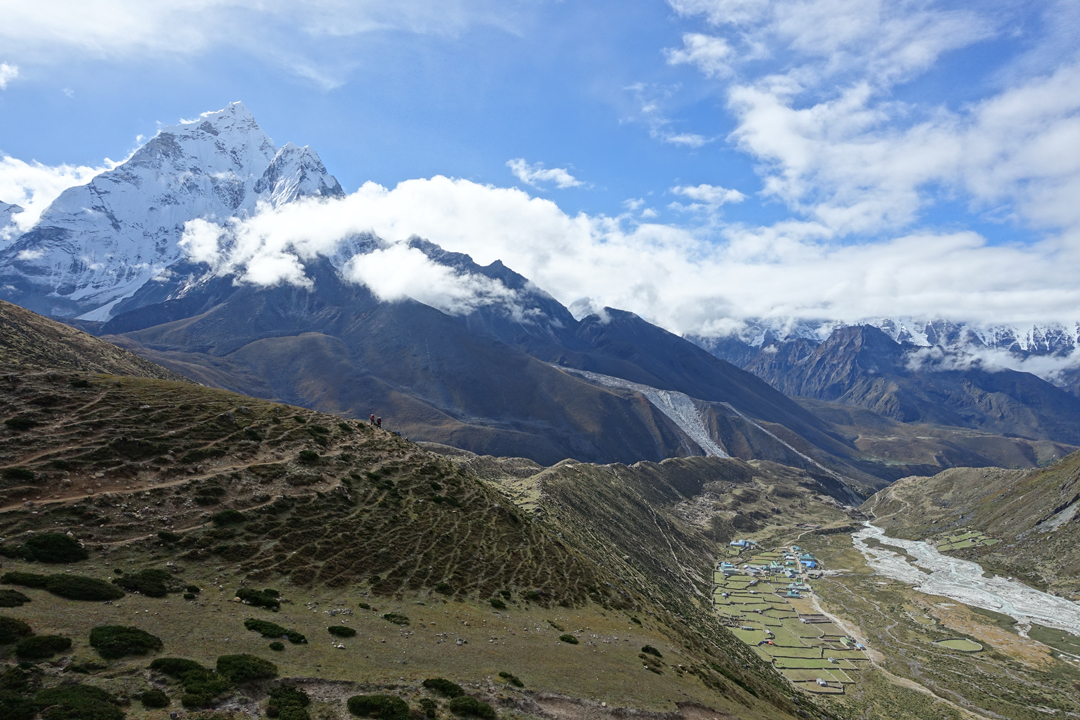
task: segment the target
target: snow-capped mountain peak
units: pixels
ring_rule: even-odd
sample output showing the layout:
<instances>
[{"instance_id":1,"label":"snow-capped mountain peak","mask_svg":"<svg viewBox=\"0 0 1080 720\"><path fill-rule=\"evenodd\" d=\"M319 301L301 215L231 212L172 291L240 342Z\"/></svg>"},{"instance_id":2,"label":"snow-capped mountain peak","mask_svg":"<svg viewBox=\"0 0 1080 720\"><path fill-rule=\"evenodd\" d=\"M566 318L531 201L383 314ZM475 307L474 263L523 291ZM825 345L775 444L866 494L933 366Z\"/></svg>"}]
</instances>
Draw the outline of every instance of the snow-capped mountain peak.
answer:
<instances>
[{"instance_id":1,"label":"snow-capped mountain peak","mask_svg":"<svg viewBox=\"0 0 1080 720\"><path fill-rule=\"evenodd\" d=\"M220 111L205 113L195 120L164 127L124 163L95 177L89 184L67 189L44 211L38 223L0 253L0 297L49 315L108 320L113 306L183 257L178 245L185 222L198 218L223 220L252 213L260 201L276 205L305 196L340 196L344 193L313 150L289 144L279 149L243 104L235 101Z\"/></svg>"}]
</instances>

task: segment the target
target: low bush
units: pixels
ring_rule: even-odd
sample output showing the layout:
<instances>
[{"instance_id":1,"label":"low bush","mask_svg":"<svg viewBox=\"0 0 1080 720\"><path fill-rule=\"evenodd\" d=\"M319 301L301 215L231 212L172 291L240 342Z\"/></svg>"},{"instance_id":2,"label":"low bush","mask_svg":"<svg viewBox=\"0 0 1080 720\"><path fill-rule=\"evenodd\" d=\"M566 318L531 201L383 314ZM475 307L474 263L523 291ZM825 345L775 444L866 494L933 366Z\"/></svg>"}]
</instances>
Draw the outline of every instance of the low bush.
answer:
<instances>
[{"instance_id":1,"label":"low bush","mask_svg":"<svg viewBox=\"0 0 1080 720\"><path fill-rule=\"evenodd\" d=\"M435 587L435 591L441 594L448 595L453 594L453 589L448 583L444 582L439 582Z\"/></svg>"},{"instance_id":2,"label":"low bush","mask_svg":"<svg viewBox=\"0 0 1080 720\"><path fill-rule=\"evenodd\" d=\"M214 513L211 517L211 521L217 526L222 526L242 523L247 520L246 516L242 513L234 509L224 509Z\"/></svg>"},{"instance_id":3,"label":"low bush","mask_svg":"<svg viewBox=\"0 0 1080 720\"><path fill-rule=\"evenodd\" d=\"M347 707L352 714L361 717L370 717L382 720L405 720L409 714L409 709L407 703L399 698L387 695L359 695L348 698Z\"/></svg>"},{"instance_id":4,"label":"low bush","mask_svg":"<svg viewBox=\"0 0 1080 720\"><path fill-rule=\"evenodd\" d=\"M216 669L219 674L238 684L251 681L276 677L278 673L277 666L267 660L246 654L220 656L217 660Z\"/></svg>"},{"instance_id":5,"label":"low bush","mask_svg":"<svg viewBox=\"0 0 1080 720\"><path fill-rule=\"evenodd\" d=\"M16 466L6 468L0 471L0 475L3 479L21 482L33 482L37 475L31 470L24 467Z\"/></svg>"},{"instance_id":6,"label":"low bush","mask_svg":"<svg viewBox=\"0 0 1080 720\"><path fill-rule=\"evenodd\" d=\"M540 593L534 590L529 590L524 593L523 596L526 600L534 602L539 602L543 599Z\"/></svg>"},{"instance_id":7,"label":"low bush","mask_svg":"<svg viewBox=\"0 0 1080 720\"><path fill-rule=\"evenodd\" d=\"M85 389L91 387L91 383L87 379L81 378L71 378L70 383L71 387L81 389Z\"/></svg>"},{"instance_id":8,"label":"low bush","mask_svg":"<svg viewBox=\"0 0 1080 720\"><path fill-rule=\"evenodd\" d=\"M23 432L29 430L39 424L30 417L22 416L15 416L4 421L4 424L9 428L16 431Z\"/></svg>"},{"instance_id":9,"label":"low bush","mask_svg":"<svg viewBox=\"0 0 1080 720\"><path fill-rule=\"evenodd\" d=\"M271 715L270 708L276 709L279 720L311 720L306 709L310 703L310 699L305 691L290 685L280 685L269 690L269 703L267 714Z\"/></svg>"},{"instance_id":10,"label":"low bush","mask_svg":"<svg viewBox=\"0 0 1080 720\"><path fill-rule=\"evenodd\" d=\"M15 655L21 659L32 660L49 658L56 654L71 649L72 641L66 637L51 635L35 635L21 639L15 646Z\"/></svg>"},{"instance_id":11,"label":"low bush","mask_svg":"<svg viewBox=\"0 0 1080 720\"><path fill-rule=\"evenodd\" d=\"M162 530L157 533L159 539L166 543L172 544L178 542L183 538L180 534L166 530Z\"/></svg>"},{"instance_id":12,"label":"low bush","mask_svg":"<svg viewBox=\"0 0 1080 720\"><path fill-rule=\"evenodd\" d=\"M6 720L32 720L37 713L38 707L32 699L8 690L0 690L0 716Z\"/></svg>"},{"instance_id":13,"label":"low bush","mask_svg":"<svg viewBox=\"0 0 1080 720\"><path fill-rule=\"evenodd\" d=\"M61 533L44 533L30 537L21 545L21 554L27 560L46 563L69 563L81 561L89 557L88 553L75 538Z\"/></svg>"},{"instance_id":14,"label":"low bush","mask_svg":"<svg viewBox=\"0 0 1080 720\"><path fill-rule=\"evenodd\" d=\"M269 644L269 648L274 651L282 651L285 649L285 645L279 641L274 641Z\"/></svg>"},{"instance_id":15,"label":"low bush","mask_svg":"<svg viewBox=\"0 0 1080 720\"><path fill-rule=\"evenodd\" d=\"M54 594L68 599L94 601L115 600L124 596L124 592L118 587L102 580L80 576L64 574L49 575L49 576L20 572L9 572L0 577L1 583L44 589Z\"/></svg>"},{"instance_id":16,"label":"low bush","mask_svg":"<svg viewBox=\"0 0 1080 720\"><path fill-rule=\"evenodd\" d=\"M503 589L505 590L500 590L499 593L503 598L507 600L511 599L512 595L511 591L507 590Z\"/></svg>"},{"instance_id":17,"label":"low bush","mask_svg":"<svg viewBox=\"0 0 1080 720\"><path fill-rule=\"evenodd\" d=\"M448 709L453 713L462 716L473 716L481 718L484 720L496 720L497 715L494 709L487 703L478 700L470 696L462 695L451 700L448 705Z\"/></svg>"},{"instance_id":18,"label":"low bush","mask_svg":"<svg viewBox=\"0 0 1080 720\"><path fill-rule=\"evenodd\" d=\"M301 450L298 456L298 460L301 464L308 465L317 465L321 457L315 451L307 450Z\"/></svg>"},{"instance_id":19,"label":"low bush","mask_svg":"<svg viewBox=\"0 0 1080 720\"><path fill-rule=\"evenodd\" d=\"M327 627L329 633L334 636L343 638L356 636L357 632L355 629L341 625Z\"/></svg>"},{"instance_id":20,"label":"low bush","mask_svg":"<svg viewBox=\"0 0 1080 720\"><path fill-rule=\"evenodd\" d=\"M559 637L560 641L570 644L575 645L579 644L579 640L575 636L568 634L564 634Z\"/></svg>"},{"instance_id":21,"label":"low bush","mask_svg":"<svg viewBox=\"0 0 1080 720\"><path fill-rule=\"evenodd\" d=\"M18 619L0 616L0 644L9 644L17 642L23 638L31 636L33 632L30 626L26 623Z\"/></svg>"},{"instance_id":22,"label":"low bush","mask_svg":"<svg viewBox=\"0 0 1080 720\"><path fill-rule=\"evenodd\" d=\"M251 605L272 609L276 609L280 607L279 593L275 590L270 589L260 590L242 588L236 591L236 596Z\"/></svg>"},{"instance_id":23,"label":"low bush","mask_svg":"<svg viewBox=\"0 0 1080 720\"><path fill-rule=\"evenodd\" d=\"M151 689L143 692L139 695L139 699L143 706L147 708L164 708L170 706L170 700L167 694L160 690L156 689Z\"/></svg>"},{"instance_id":24,"label":"low bush","mask_svg":"<svg viewBox=\"0 0 1080 720\"><path fill-rule=\"evenodd\" d=\"M663 658L663 655L655 648L649 645L646 645L641 648L641 652L647 654L652 655L658 658Z\"/></svg>"},{"instance_id":25,"label":"low bush","mask_svg":"<svg viewBox=\"0 0 1080 720\"><path fill-rule=\"evenodd\" d=\"M38 692L34 702L41 708L46 708L41 714L49 720L122 720L124 715L116 698L110 693L98 687L81 685L63 685Z\"/></svg>"},{"instance_id":26,"label":"low bush","mask_svg":"<svg viewBox=\"0 0 1080 720\"><path fill-rule=\"evenodd\" d=\"M396 613L387 613L382 616L382 618L394 624L404 626L409 625L410 621L408 617L402 614Z\"/></svg>"},{"instance_id":27,"label":"low bush","mask_svg":"<svg viewBox=\"0 0 1080 720\"><path fill-rule=\"evenodd\" d=\"M198 597L194 594L189 592L183 594L183 598L186 600L192 601L196 599Z\"/></svg>"},{"instance_id":28,"label":"low bush","mask_svg":"<svg viewBox=\"0 0 1080 720\"><path fill-rule=\"evenodd\" d=\"M464 695L464 690L457 684L451 681L441 678L431 678L423 681L423 687L434 692L436 692L446 697L455 698Z\"/></svg>"},{"instance_id":29,"label":"low bush","mask_svg":"<svg viewBox=\"0 0 1080 720\"><path fill-rule=\"evenodd\" d=\"M193 661L179 658L158 658L151 663L150 669L177 679L182 685L185 692L181 699L181 704L187 708L200 708L210 704L219 696L232 688L232 684L227 678L208 668L204 667Z\"/></svg>"},{"instance_id":30,"label":"low bush","mask_svg":"<svg viewBox=\"0 0 1080 720\"><path fill-rule=\"evenodd\" d=\"M499 676L504 679L511 684L518 688L524 687L524 683L516 676L511 673L507 672L500 672Z\"/></svg>"},{"instance_id":31,"label":"low bush","mask_svg":"<svg viewBox=\"0 0 1080 720\"><path fill-rule=\"evenodd\" d=\"M272 638L285 638L295 644L303 644L307 642L305 636L295 630L291 630L272 622L251 618L244 620L244 627L251 631L259 632L263 637Z\"/></svg>"},{"instance_id":32,"label":"low bush","mask_svg":"<svg viewBox=\"0 0 1080 720\"><path fill-rule=\"evenodd\" d=\"M130 592L135 592L151 597L165 597L174 587L179 590L172 575L167 571L159 569L147 569L131 575L126 575L113 580L114 584Z\"/></svg>"},{"instance_id":33,"label":"low bush","mask_svg":"<svg viewBox=\"0 0 1080 720\"><path fill-rule=\"evenodd\" d=\"M492 598L489 602L493 608L498 609L506 609L507 605L500 599L496 598Z\"/></svg>"},{"instance_id":34,"label":"low bush","mask_svg":"<svg viewBox=\"0 0 1080 720\"><path fill-rule=\"evenodd\" d=\"M0 607L17 607L30 602L30 598L22 593L14 590L6 589L0 589Z\"/></svg>"},{"instance_id":35,"label":"low bush","mask_svg":"<svg viewBox=\"0 0 1080 720\"><path fill-rule=\"evenodd\" d=\"M163 643L160 638L137 628L129 626L108 625L93 628L90 633L89 640L90 645L103 657L109 659L114 659L130 655L143 655L163 649Z\"/></svg>"},{"instance_id":36,"label":"low bush","mask_svg":"<svg viewBox=\"0 0 1080 720\"><path fill-rule=\"evenodd\" d=\"M358 603L358 607L362 609L368 610L371 609L371 605L366 602L362 601Z\"/></svg>"},{"instance_id":37,"label":"low bush","mask_svg":"<svg viewBox=\"0 0 1080 720\"><path fill-rule=\"evenodd\" d=\"M12 571L0 576L0 583L17 585L27 587L45 589L48 580L48 576L30 573Z\"/></svg>"},{"instance_id":38,"label":"low bush","mask_svg":"<svg viewBox=\"0 0 1080 720\"><path fill-rule=\"evenodd\" d=\"M438 717L438 703L430 698L421 698L418 702L422 712L428 718L432 720Z\"/></svg>"},{"instance_id":39,"label":"low bush","mask_svg":"<svg viewBox=\"0 0 1080 720\"><path fill-rule=\"evenodd\" d=\"M35 697L35 703L41 708L45 708L42 713L42 717L48 720L123 720L124 715L115 696L100 688L87 685L62 685L39 692Z\"/></svg>"},{"instance_id":40,"label":"low bush","mask_svg":"<svg viewBox=\"0 0 1080 720\"><path fill-rule=\"evenodd\" d=\"M186 592L196 594L201 593L201 589L197 586L193 585L187 585L184 589Z\"/></svg>"}]
</instances>

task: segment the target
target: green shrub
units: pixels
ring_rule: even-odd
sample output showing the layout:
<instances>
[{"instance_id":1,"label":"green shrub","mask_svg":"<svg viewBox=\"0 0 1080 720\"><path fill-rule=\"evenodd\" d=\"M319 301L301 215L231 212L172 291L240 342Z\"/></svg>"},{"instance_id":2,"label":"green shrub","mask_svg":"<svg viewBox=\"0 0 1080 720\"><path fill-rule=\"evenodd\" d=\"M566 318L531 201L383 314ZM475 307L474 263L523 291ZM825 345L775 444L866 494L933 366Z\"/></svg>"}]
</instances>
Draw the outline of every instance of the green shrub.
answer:
<instances>
[{"instance_id":1,"label":"green shrub","mask_svg":"<svg viewBox=\"0 0 1080 720\"><path fill-rule=\"evenodd\" d=\"M81 378L71 378L70 383L71 387L81 389L83 389L91 387L91 383L87 379Z\"/></svg>"},{"instance_id":2,"label":"green shrub","mask_svg":"<svg viewBox=\"0 0 1080 720\"><path fill-rule=\"evenodd\" d=\"M17 607L30 602L30 598L18 591L7 589L0 589L0 607Z\"/></svg>"},{"instance_id":3,"label":"green shrub","mask_svg":"<svg viewBox=\"0 0 1080 720\"><path fill-rule=\"evenodd\" d=\"M453 591L451 586L445 582L439 582L435 587L435 591L441 594L448 595L452 594Z\"/></svg>"},{"instance_id":4,"label":"green shrub","mask_svg":"<svg viewBox=\"0 0 1080 720\"><path fill-rule=\"evenodd\" d=\"M321 457L315 451L307 450L302 450L299 454L298 459L301 464L308 465L317 465Z\"/></svg>"},{"instance_id":5,"label":"green shrub","mask_svg":"<svg viewBox=\"0 0 1080 720\"><path fill-rule=\"evenodd\" d=\"M408 705L399 698L387 695L359 695L348 698L347 703L348 710L356 716L377 718L381 720L403 720L408 717L409 711Z\"/></svg>"},{"instance_id":6,"label":"green shrub","mask_svg":"<svg viewBox=\"0 0 1080 720\"><path fill-rule=\"evenodd\" d=\"M457 684L451 681L441 678L431 678L423 681L423 687L434 692L436 692L446 697L455 698L464 695L464 690Z\"/></svg>"},{"instance_id":7,"label":"green shrub","mask_svg":"<svg viewBox=\"0 0 1080 720\"><path fill-rule=\"evenodd\" d=\"M276 677L278 673L277 666L267 660L246 654L220 656L217 660L216 669L219 674L238 684L251 681Z\"/></svg>"},{"instance_id":8,"label":"green shrub","mask_svg":"<svg viewBox=\"0 0 1080 720\"><path fill-rule=\"evenodd\" d=\"M385 620L397 625L405 626L410 624L409 618L403 614L395 613L387 613L382 616Z\"/></svg>"},{"instance_id":9,"label":"green shrub","mask_svg":"<svg viewBox=\"0 0 1080 720\"><path fill-rule=\"evenodd\" d=\"M25 416L17 416L4 421L4 423L7 427L13 430L23 432L35 427L38 423L32 419Z\"/></svg>"},{"instance_id":10,"label":"green shrub","mask_svg":"<svg viewBox=\"0 0 1080 720\"><path fill-rule=\"evenodd\" d=\"M89 557L88 552L73 537L60 533L44 533L30 537L22 545L22 554L28 560L47 563L68 563L81 561Z\"/></svg>"},{"instance_id":11,"label":"green shrub","mask_svg":"<svg viewBox=\"0 0 1080 720\"><path fill-rule=\"evenodd\" d=\"M422 712L428 718L432 720L438 717L438 703L430 698L421 698L418 702Z\"/></svg>"},{"instance_id":12,"label":"green shrub","mask_svg":"<svg viewBox=\"0 0 1080 720\"><path fill-rule=\"evenodd\" d=\"M157 533L158 537L164 542L170 544L179 542L182 538L180 534L166 530L162 530Z\"/></svg>"},{"instance_id":13,"label":"green shrub","mask_svg":"<svg viewBox=\"0 0 1080 720\"><path fill-rule=\"evenodd\" d=\"M655 648L649 645L646 645L641 648L641 652L647 654L652 655L658 658L663 658L663 655Z\"/></svg>"},{"instance_id":14,"label":"green shrub","mask_svg":"<svg viewBox=\"0 0 1080 720\"><path fill-rule=\"evenodd\" d=\"M174 578L168 571L157 569L147 569L131 575L126 575L113 580L114 584L130 592L136 592L151 597L164 597L174 586Z\"/></svg>"},{"instance_id":15,"label":"green shrub","mask_svg":"<svg viewBox=\"0 0 1080 720\"><path fill-rule=\"evenodd\" d=\"M143 692L139 695L139 699L143 706L147 708L164 708L170 706L170 699L163 691L156 689L151 689Z\"/></svg>"},{"instance_id":16,"label":"green shrub","mask_svg":"<svg viewBox=\"0 0 1080 720\"><path fill-rule=\"evenodd\" d=\"M497 715L494 709L487 703L482 702L470 696L462 695L451 700L448 705L448 709L453 713L462 716L473 716L481 718L484 720L496 720Z\"/></svg>"},{"instance_id":17,"label":"green shrub","mask_svg":"<svg viewBox=\"0 0 1080 720\"><path fill-rule=\"evenodd\" d=\"M493 608L498 609L506 609L507 605L500 599L496 598L492 598L489 602Z\"/></svg>"},{"instance_id":18,"label":"green shrub","mask_svg":"<svg viewBox=\"0 0 1080 720\"><path fill-rule=\"evenodd\" d=\"M242 513L234 509L223 509L212 515L210 520L217 526L225 526L225 525L242 523L247 520L246 516Z\"/></svg>"},{"instance_id":19,"label":"green shrub","mask_svg":"<svg viewBox=\"0 0 1080 720\"><path fill-rule=\"evenodd\" d=\"M329 633L337 637L353 637L357 634L356 630L346 626L340 625L330 626L327 628Z\"/></svg>"},{"instance_id":20,"label":"green shrub","mask_svg":"<svg viewBox=\"0 0 1080 720\"><path fill-rule=\"evenodd\" d=\"M193 585L188 585L184 588L186 592L196 594L201 593L201 589L197 586Z\"/></svg>"},{"instance_id":21,"label":"green shrub","mask_svg":"<svg viewBox=\"0 0 1080 720\"><path fill-rule=\"evenodd\" d=\"M129 655L145 655L152 651L157 651L163 649L163 643L160 638L134 627L128 626L108 625L93 628L90 633L89 642L91 647L95 648L102 657L109 659L114 659Z\"/></svg>"},{"instance_id":22,"label":"green shrub","mask_svg":"<svg viewBox=\"0 0 1080 720\"><path fill-rule=\"evenodd\" d=\"M181 699L181 704L187 708L200 708L211 704L215 698L232 688L232 682L210 669L206 668L191 660L176 658L158 658L151 663L150 669L172 677L180 681L185 692Z\"/></svg>"},{"instance_id":23,"label":"green shrub","mask_svg":"<svg viewBox=\"0 0 1080 720\"><path fill-rule=\"evenodd\" d=\"M524 683L516 676L508 672L499 672L499 676L507 681L516 687L524 687Z\"/></svg>"},{"instance_id":24,"label":"green shrub","mask_svg":"<svg viewBox=\"0 0 1080 720\"><path fill-rule=\"evenodd\" d=\"M541 601L542 597L538 591L532 590L524 592L523 597L527 600L537 602Z\"/></svg>"},{"instance_id":25,"label":"green shrub","mask_svg":"<svg viewBox=\"0 0 1080 720\"><path fill-rule=\"evenodd\" d=\"M36 476L34 472L24 467L15 466L6 468L0 471L0 475L3 479L24 482L32 482Z\"/></svg>"},{"instance_id":26,"label":"green shrub","mask_svg":"<svg viewBox=\"0 0 1080 720\"><path fill-rule=\"evenodd\" d=\"M124 597L124 592L118 587L102 580L81 576L60 574L48 576L44 588L51 593L71 600L99 601L114 600Z\"/></svg>"},{"instance_id":27,"label":"green shrub","mask_svg":"<svg viewBox=\"0 0 1080 720\"><path fill-rule=\"evenodd\" d=\"M362 601L358 603L358 607L362 609L368 610L371 609L371 605L366 602Z\"/></svg>"},{"instance_id":28,"label":"green shrub","mask_svg":"<svg viewBox=\"0 0 1080 720\"><path fill-rule=\"evenodd\" d=\"M196 599L198 597L194 594L189 592L183 594L183 598L186 600L192 601Z\"/></svg>"},{"instance_id":29,"label":"green shrub","mask_svg":"<svg viewBox=\"0 0 1080 720\"><path fill-rule=\"evenodd\" d=\"M15 655L22 659L31 660L47 658L71 648L73 642L67 637L51 635L45 635L39 636L35 635L21 639L15 646Z\"/></svg>"},{"instance_id":30,"label":"green shrub","mask_svg":"<svg viewBox=\"0 0 1080 720\"><path fill-rule=\"evenodd\" d=\"M285 649L285 645L279 641L274 641L269 644L269 648L274 651L282 651Z\"/></svg>"},{"instance_id":31,"label":"green shrub","mask_svg":"<svg viewBox=\"0 0 1080 720\"><path fill-rule=\"evenodd\" d=\"M244 620L244 625L246 629L260 633L263 637L272 638L280 638L284 637L294 644L306 644L306 637L297 631L288 629L271 622L252 618Z\"/></svg>"},{"instance_id":32,"label":"green shrub","mask_svg":"<svg viewBox=\"0 0 1080 720\"><path fill-rule=\"evenodd\" d=\"M22 638L30 636L33 634L31 627L26 623L18 619L0 616L0 644L9 644L18 642Z\"/></svg>"},{"instance_id":33,"label":"green shrub","mask_svg":"<svg viewBox=\"0 0 1080 720\"><path fill-rule=\"evenodd\" d=\"M105 690L87 685L62 685L39 692L34 699L38 707L46 708L41 715L48 720L123 720L124 712L118 707L116 698Z\"/></svg>"},{"instance_id":34,"label":"green shrub","mask_svg":"<svg viewBox=\"0 0 1080 720\"><path fill-rule=\"evenodd\" d=\"M48 580L48 576L24 572L12 571L0 576L0 583L17 585L27 587L45 589Z\"/></svg>"},{"instance_id":35,"label":"green shrub","mask_svg":"<svg viewBox=\"0 0 1080 720\"><path fill-rule=\"evenodd\" d=\"M275 609L280 607L279 593L275 590L270 589L260 590L242 588L236 591L236 597L240 597L242 601L246 601L250 605Z\"/></svg>"},{"instance_id":36,"label":"green shrub","mask_svg":"<svg viewBox=\"0 0 1080 720\"><path fill-rule=\"evenodd\" d=\"M6 720L32 720L38 712L38 706L29 698L9 690L0 690L0 716Z\"/></svg>"},{"instance_id":37,"label":"green shrub","mask_svg":"<svg viewBox=\"0 0 1080 720\"><path fill-rule=\"evenodd\" d=\"M354 428L348 424L344 422L339 422L337 425L341 431L346 433L350 433L354 432Z\"/></svg>"},{"instance_id":38,"label":"green shrub","mask_svg":"<svg viewBox=\"0 0 1080 720\"><path fill-rule=\"evenodd\" d=\"M568 634L564 634L559 637L560 641L570 644L575 645L579 644L579 640L575 636Z\"/></svg>"},{"instance_id":39,"label":"green shrub","mask_svg":"<svg viewBox=\"0 0 1080 720\"><path fill-rule=\"evenodd\" d=\"M507 600L511 599L512 595L511 591L507 590L503 589L505 590L500 590L499 593L503 598Z\"/></svg>"},{"instance_id":40,"label":"green shrub","mask_svg":"<svg viewBox=\"0 0 1080 720\"><path fill-rule=\"evenodd\" d=\"M303 708L310 705L310 699L306 692L294 686L283 684L273 688L269 692L269 697L270 703L280 708L293 707Z\"/></svg>"}]
</instances>

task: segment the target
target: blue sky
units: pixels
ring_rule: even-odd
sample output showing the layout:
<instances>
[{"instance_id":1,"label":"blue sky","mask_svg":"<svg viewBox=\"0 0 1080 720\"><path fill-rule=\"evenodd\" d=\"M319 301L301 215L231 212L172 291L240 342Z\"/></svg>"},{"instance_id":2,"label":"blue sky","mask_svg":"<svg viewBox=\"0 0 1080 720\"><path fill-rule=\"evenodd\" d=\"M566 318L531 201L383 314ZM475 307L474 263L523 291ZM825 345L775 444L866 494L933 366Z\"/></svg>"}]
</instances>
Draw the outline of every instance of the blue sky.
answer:
<instances>
[{"instance_id":1,"label":"blue sky","mask_svg":"<svg viewBox=\"0 0 1080 720\"><path fill-rule=\"evenodd\" d=\"M127 154L159 127L242 99L276 143L310 144L350 194L371 180L387 193L368 192L351 210L385 218L385 232L419 232L487 262L499 256L567 303L586 293L604 303L633 309L679 332L720 332L730 317L771 316L857 318L884 315L942 315L979 321L1077 321L1080 296L1073 272L1080 258L1080 2L841 0L477 0L388 2L201 0L197 2L102 0L80 4L1 0L0 86L0 201L50 193ZM439 193L481 198L486 187L492 209L512 200L550 214L551 226L533 235L501 215L424 217L411 228L385 208L430 202ZM56 177L26 179L12 160L39 163ZM555 263L547 255L561 246L576 267ZM552 239L564 225L570 239L578 255Z\"/></svg>"}]
</instances>

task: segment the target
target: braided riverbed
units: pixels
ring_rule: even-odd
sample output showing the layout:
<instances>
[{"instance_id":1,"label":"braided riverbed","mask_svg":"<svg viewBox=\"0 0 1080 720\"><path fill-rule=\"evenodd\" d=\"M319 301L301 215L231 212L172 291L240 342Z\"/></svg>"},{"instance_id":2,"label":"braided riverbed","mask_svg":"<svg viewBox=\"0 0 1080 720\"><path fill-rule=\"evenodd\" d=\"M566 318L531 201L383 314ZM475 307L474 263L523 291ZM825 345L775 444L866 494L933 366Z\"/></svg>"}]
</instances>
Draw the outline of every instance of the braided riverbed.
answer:
<instances>
[{"instance_id":1,"label":"braided riverbed","mask_svg":"<svg viewBox=\"0 0 1080 720\"><path fill-rule=\"evenodd\" d=\"M867 522L862 529L853 535L854 544L874 570L883 575L909 585L923 593L950 598L970 606L991 610L1011 616L1017 621L1022 635L1034 624L1056 629L1080 636L1080 604L1036 590L1015 580L996 576L985 577L982 567L976 563L941 554L935 547L924 542L892 538L885 535L883 530ZM904 557L880 546L872 547L865 542L871 538L905 550L914 560L914 565Z\"/></svg>"}]
</instances>

